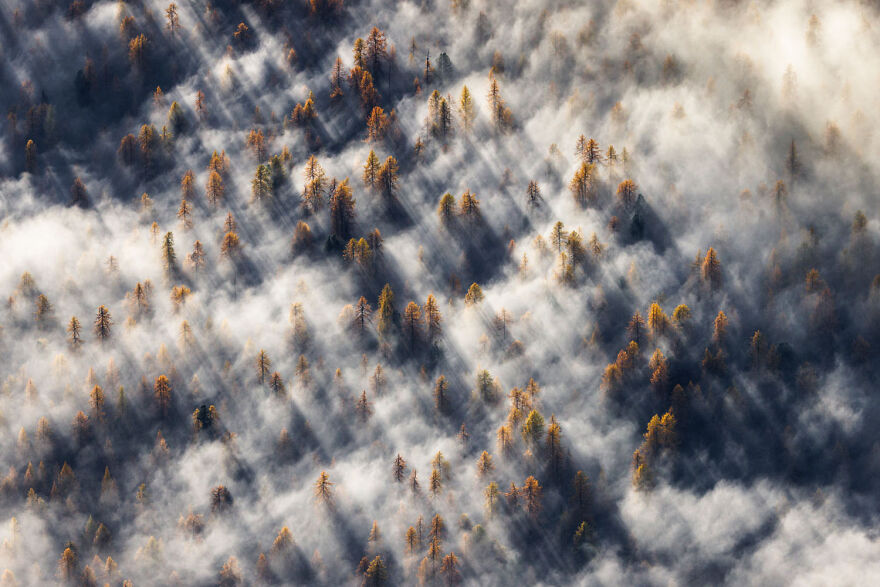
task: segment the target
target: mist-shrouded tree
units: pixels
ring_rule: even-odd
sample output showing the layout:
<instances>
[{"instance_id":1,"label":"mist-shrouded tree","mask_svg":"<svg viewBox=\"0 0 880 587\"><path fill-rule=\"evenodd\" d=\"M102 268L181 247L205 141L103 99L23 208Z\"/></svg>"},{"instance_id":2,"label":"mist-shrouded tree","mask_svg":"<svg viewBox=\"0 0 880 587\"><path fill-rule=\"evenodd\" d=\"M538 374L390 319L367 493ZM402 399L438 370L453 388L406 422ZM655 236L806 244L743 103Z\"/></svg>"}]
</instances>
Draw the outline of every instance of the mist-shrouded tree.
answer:
<instances>
[{"instance_id":1,"label":"mist-shrouded tree","mask_svg":"<svg viewBox=\"0 0 880 587\"><path fill-rule=\"evenodd\" d=\"M461 199L459 207L461 216L468 221L475 222L481 218L480 207L480 202L470 190L466 190Z\"/></svg>"},{"instance_id":2,"label":"mist-shrouded tree","mask_svg":"<svg viewBox=\"0 0 880 587\"><path fill-rule=\"evenodd\" d=\"M358 334L363 335L367 332L367 327L370 322L371 324L372 308L364 296L361 296L355 306L353 324L354 329Z\"/></svg>"},{"instance_id":3,"label":"mist-shrouded tree","mask_svg":"<svg viewBox=\"0 0 880 587\"><path fill-rule=\"evenodd\" d=\"M410 344L410 351L413 351L419 340L421 335L421 320L422 316L420 307L414 301L410 301L404 310L403 325L404 332Z\"/></svg>"},{"instance_id":4,"label":"mist-shrouded tree","mask_svg":"<svg viewBox=\"0 0 880 587\"><path fill-rule=\"evenodd\" d=\"M163 374L156 378L154 385L154 395L158 409L162 417L166 417L170 408L172 397L172 387L169 378Z\"/></svg>"},{"instance_id":5,"label":"mist-shrouded tree","mask_svg":"<svg viewBox=\"0 0 880 587\"><path fill-rule=\"evenodd\" d=\"M703 282L713 291L718 290L722 284L721 264L717 254L714 248L710 247L707 252L700 267L700 275Z\"/></svg>"},{"instance_id":6,"label":"mist-shrouded tree","mask_svg":"<svg viewBox=\"0 0 880 587\"><path fill-rule=\"evenodd\" d=\"M399 167L396 159L392 156L388 156L379 170L378 176L379 190L386 203L390 203L396 200L398 184L398 179Z\"/></svg>"},{"instance_id":7,"label":"mist-shrouded tree","mask_svg":"<svg viewBox=\"0 0 880 587\"><path fill-rule=\"evenodd\" d=\"M257 168L254 176L251 182L252 194L252 201L264 203L271 199L273 194L273 183L270 169L268 165L261 164Z\"/></svg>"},{"instance_id":8,"label":"mist-shrouded tree","mask_svg":"<svg viewBox=\"0 0 880 587\"><path fill-rule=\"evenodd\" d=\"M597 197L596 188L594 180L595 170L595 165L583 162L574 175L568 186L577 205L583 208L595 204Z\"/></svg>"},{"instance_id":9,"label":"mist-shrouded tree","mask_svg":"<svg viewBox=\"0 0 880 587\"><path fill-rule=\"evenodd\" d=\"M471 93L467 86L463 86L459 101L459 115L462 128L465 134L470 134L473 130L476 119L476 113L474 101Z\"/></svg>"},{"instance_id":10,"label":"mist-shrouded tree","mask_svg":"<svg viewBox=\"0 0 880 587\"><path fill-rule=\"evenodd\" d=\"M314 155L309 157L304 169L303 174L305 181L305 185L303 189L303 206L312 213L319 211L323 207L324 201L324 191L326 184L326 174Z\"/></svg>"},{"instance_id":11,"label":"mist-shrouded tree","mask_svg":"<svg viewBox=\"0 0 880 587\"><path fill-rule=\"evenodd\" d=\"M257 380L262 386L264 383L271 370L271 361L265 350L261 349L258 353L255 362L255 367L257 375Z\"/></svg>"},{"instance_id":12,"label":"mist-shrouded tree","mask_svg":"<svg viewBox=\"0 0 880 587\"><path fill-rule=\"evenodd\" d=\"M490 72L490 86L488 94L489 107L494 125L495 129L501 132L506 132L512 129L513 123L513 116L511 110L506 105L504 100L501 96L499 85L494 73Z\"/></svg>"},{"instance_id":13,"label":"mist-shrouded tree","mask_svg":"<svg viewBox=\"0 0 880 587\"><path fill-rule=\"evenodd\" d=\"M167 232L164 237L161 247L161 255L163 266L167 276L170 278L175 276L177 272L177 259L174 247L174 240L172 232Z\"/></svg>"},{"instance_id":14,"label":"mist-shrouded tree","mask_svg":"<svg viewBox=\"0 0 880 587\"><path fill-rule=\"evenodd\" d=\"M353 231L355 218L355 202L349 182L348 177L338 184L330 199L330 207L331 233L343 242L348 239Z\"/></svg>"},{"instance_id":15,"label":"mist-shrouded tree","mask_svg":"<svg viewBox=\"0 0 880 587\"><path fill-rule=\"evenodd\" d=\"M476 283L472 283L467 292L465 296L465 304L469 306L475 306L480 304L483 300L484 296L481 287Z\"/></svg>"},{"instance_id":16,"label":"mist-shrouded tree","mask_svg":"<svg viewBox=\"0 0 880 587\"><path fill-rule=\"evenodd\" d=\"M617 197L622 204L627 207L631 207L635 204L637 192L637 186L632 180L628 179L619 184L617 190Z\"/></svg>"},{"instance_id":17,"label":"mist-shrouded tree","mask_svg":"<svg viewBox=\"0 0 880 587\"><path fill-rule=\"evenodd\" d=\"M449 385L447 378L443 375L440 375L435 382L433 395L434 397L434 406L438 413L445 414L450 410Z\"/></svg>"},{"instance_id":18,"label":"mist-shrouded tree","mask_svg":"<svg viewBox=\"0 0 880 587\"><path fill-rule=\"evenodd\" d=\"M457 205L455 197L450 193L446 192L441 198L439 202L437 211L441 224L446 227L451 226L455 218Z\"/></svg>"},{"instance_id":19,"label":"mist-shrouded tree","mask_svg":"<svg viewBox=\"0 0 880 587\"><path fill-rule=\"evenodd\" d=\"M68 323L67 327L68 339L72 347L76 348L82 343L81 330L81 324L76 316L72 316Z\"/></svg>"},{"instance_id":20,"label":"mist-shrouded tree","mask_svg":"<svg viewBox=\"0 0 880 587\"><path fill-rule=\"evenodd\" d=\"M327 505L333 505L333 487L334 483L330 481L329 475L326 471L322 471L314 485L314 492L315 500L319 503Z\"/></svg>"},{"instance_id":21,"label":"mist-shrouded tree","mask_svg":"<svg viewBox=\"0 0 880 587\"><path fill-rule=\"evenodd\" d=\"M210 170L206 185L206 198L211 205L217 207L223 199L225 191L222 175L217 170Z\"/></svg>"},{"instance_id":22,"label":"mist-shrouded tree","mask_svg":"<svg viewBox=\"0 0 880 587\"><path fill-rule=\"evenodd\" d=\"M534 180L531 180L527 187L527 204L529 209L533 210L541 208L543 204L543 200L538 183Z\"/></svg>"},{"instance_id":23,"label":"mist-shrouded tree","mask_svg":"<svg viewBox=\"0 0 880 587\"><path fill-rule=\"evenodd\" d=\"M393 472L392 472L394 480L398 483L402 483L406 477L406 472L407 466L405 460L398 453L394 460L393 467Z\"/></svg>"},{"instance_id":24,"label":"mist-shrouded tree","mask_svg":"<svg viewBox=\"0 0 880 587\"><path fill-rule=\"evenodd\" d=\"M442 326L441 328L442 317L436 300L433 294L429 294L423 307L423 312L425 323L427 337L430 344L435 344L438 338L442 333Z\"/></svg>"},{"instance_id":25,"label":"mist-shrouded tree","mask_svg":"<svg viewBox=\"0 0 880 587\"><path fill-rule=\"evenodd\" d=\"M379 185L379 172L381 165L377 156L372 148L369 153L363 169L363 182L365 186L371 189L376 189Z\"/></svg>"},{"instance_id":26,"label":"mist-shrouded tree","mask_svg":"<svg viewBox=\"0 0 880 587\"><path fill-rule=\"evenodd\" d=\"M103 343L107 341L111 336L112 318L110 313L106 306L102 305L98 308L94 324L94 334L99 341ZM70 326L73 326L73 321L72 319Z\"/></svg>"},{"instance_id":27,"label":"mist-shrouded tree","mask_svg":"<svg viewBox=\"0 0 880 587\"><path fill-rule=\"evenodd\" d=\"M384 337L388 336L393 326L395 317L394 294L390 284L386 284L381 291L378 302L378 317L377 330L380 336Z\"/></svg>"}]
</instances>

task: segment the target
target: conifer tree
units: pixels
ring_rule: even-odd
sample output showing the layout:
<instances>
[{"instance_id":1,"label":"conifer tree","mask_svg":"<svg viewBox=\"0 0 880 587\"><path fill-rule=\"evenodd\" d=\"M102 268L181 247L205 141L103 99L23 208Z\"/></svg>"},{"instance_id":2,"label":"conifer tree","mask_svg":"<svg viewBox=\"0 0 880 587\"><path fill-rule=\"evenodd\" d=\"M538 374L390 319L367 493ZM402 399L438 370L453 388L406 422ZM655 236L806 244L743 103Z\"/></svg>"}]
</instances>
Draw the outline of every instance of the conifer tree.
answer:
<instances>
[{"instance_id":1,"label":"conifer tree","mask_svg":"<svg viewBox=\"0 0 880 587\"><path fill-rule=\"evenodd\" d=\"M476 118L475 105L471 94L467 86L463 86L459 102L459 113L462 127L465 133L468 134L472 132Z\"/></svg>"},{"instance_id":2,"label":"conifer tree","mask_svg":"<svg viewBox=\"0 0 880 587\"><path fill-rule=\"evenodd\" d=\"M261 385L265 383L265 380L271 369L271 361L265 350L261 349L258 354L255 360L255 366L257 374L257 380Z\"/></svg>"},{"instance_id":3,"label":"conifer tree","mask_svg":"<svg viewBox=\"0 0 880 587\"><path fill-rule=\"evenodd\" d=\"M411 301L406 307L404 311L404 316L403 325L406 336L410 342L410 351L412 352L420 337L421 331L420 325L421 317L421 311L419 307L415 302Z\"/></svg>"},{"instance_id":4,"label":"conifer tree","mask_svg":"<svg viewBox=\"0 0 880 587\"><path fill-rule=\"evenodd\" d=\"M392 327L395 316L394 299L394 294L391 288L390 284L386 284L383 288L378 301L378 308L379 320L377 325L377 329L380 336L387 337Z\"/></svg>"},{"instance_id":5,"label":"conifer tree","mask_svg":"<svg viewBox=\"0 0 880 587\"><path fill-rule=\"evenodd\" d=\"M456 203L455 196L447 192L441 198L439 203L437 212L441 222L445 227L450 227L455 217L457 204Z\"/></svg>"},{"instance_id":6,"label":"conifer tree","mask_svg":"<svg viewBox=\"0 0 880 587\"><path fill-rule=\"evenodd\" d=\"M371 189L376 189L379 185L379 172L381 165L374 151L371 148L364 166L363 181L365 186Z\"/></svg>"},{"instance_id":7,"label":"conifer tree","mask_svg":"<svg viewBox=\"0 0 880 587\"><path fill-rule=\"evenodd\" d=\"M79 346L82 342L81 333L81 322L73 315L68 323L67 329L70 344L75 348Z\"/></svg>"},{"instance_id":8,"label":"conifer tree","mask_svg":"<svg viewBox=\"0 0 880 587\"><path fill-rule=\"evenodd\" d=\"M334 483L330 481L329 476L326 471L322 471L314 485L314 493L316 501L324 504L331 505L333 501L333 491L332 487Z\"/></svg>"},{"instance_id":9,"label":"conifer tree","mask_svg":"<svg viewBox=\"0 0 880 587\"><path fill-rule=\"evenodd\" d=\"M252 194L252 201L264 203L271 199L273 194L273 184L271 171L268 165L261 164L257 168L254 177L251 182Z\"/></svg>"},{"instance_id":10,"label":"conifer tree","mask_svg":"<svg viewBox=\"0 0 880 587\"><path fill-rule=\"evenodd\" d=\"M225 188L223 183L223 179L220 173L215 170L211 170L206 184L206 197L209 203L213 206L217 207L223 198L225 192Z\"/></svg>"},{"instance_id":11,"label":"conifer tree","mask_svg":"<svg viewBox=\"0 0 880 587\"><path fill-rule=\"evenodd\" d=\"M352 232L355 218L355 200L353 197L348 178L338 184L330 199L331 233L337 237L340 241L344 241L349 238Z\"/></svg>"},{"instance_id":12,"label":"conifer tree","mask_svg":"<svg viewBox=\"0 0 880 587\"><path fill-rule=\"evenodd\" d=\"M442 328L440 324L442 320L442 317L438 307L438 304L433 294L429 294L423 308L427 335L429 344L434 344L442 332Z\"/></svg>"},{"instance_id":13,"label":"conifer tree","mask_svg":"<svg viewBox=\"0 0 880 587\"><path fill-rule=\"evenodd\" d=\"M105 306L101 305L98 309L94 325L94 332L96 336L102 343L109 339L111 333L112 319L109 311ZM69 327L73 328L73 319Z\"/></svg>"},{"instance_id":14,"label":"conifer tree","mask_svg":"<svg viewBox=\"0 0 880 587\"><path fill-rule=\"evenodd\" d=\"M407 466L405 460L398 453L394 460L393 471L393 476L394 480L398 483L402 483L406 476L405 474Z\"/></svg>"},{"instance_id":15,"label":"conifer tree","mask_svg":"<svg viewBox=\"0 0 880 587\"><path fill-rule=\"evenodd\" d=\"M712 290L716 290L720 288L722 283L721 265L714 248L710 247L708 250L700 268L700 274L702 279Z\"/></svg>"},{"instance_id":16,"label":"conifer tree","mask_svg":"<svg viewBox=\"0 0 880 587\"><path fill-rule=\"evenodd\" d=\"M162 417L167 416L170 407L172 390L171 384L167 376L163 374L156 379L154 386L154 393L158 408Z\"/></svg>"}]
</instances>

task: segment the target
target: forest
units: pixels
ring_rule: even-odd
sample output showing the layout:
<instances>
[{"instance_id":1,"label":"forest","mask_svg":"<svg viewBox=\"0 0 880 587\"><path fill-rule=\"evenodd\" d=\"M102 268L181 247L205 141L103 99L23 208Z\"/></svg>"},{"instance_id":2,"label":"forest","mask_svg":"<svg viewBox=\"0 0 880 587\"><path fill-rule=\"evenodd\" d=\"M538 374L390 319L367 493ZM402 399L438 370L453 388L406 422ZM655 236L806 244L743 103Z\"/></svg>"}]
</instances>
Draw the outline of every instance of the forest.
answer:
<instances>
[{"instance_id":1,"label":"forest","mask_svg":"<svg viewBox=\"0 0 880 587\"><path fill-rule=\"evenodd\" d=\"M193 0L0 0L0 472L0 586L475 585L868 585L880 583L880 405L870 400L880 380L880 141L879 128L880 6L874 0L593 0Z\"/></svg>"}]
</instances>

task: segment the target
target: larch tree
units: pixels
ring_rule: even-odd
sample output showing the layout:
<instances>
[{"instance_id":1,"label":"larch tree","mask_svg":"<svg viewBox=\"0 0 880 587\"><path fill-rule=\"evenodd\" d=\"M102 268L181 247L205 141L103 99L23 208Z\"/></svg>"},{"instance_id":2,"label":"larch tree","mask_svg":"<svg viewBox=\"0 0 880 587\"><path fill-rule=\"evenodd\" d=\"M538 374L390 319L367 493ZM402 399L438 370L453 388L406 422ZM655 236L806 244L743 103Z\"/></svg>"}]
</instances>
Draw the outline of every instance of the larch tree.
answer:
<instances>
[{"instance_id":1,"label":"larch tree","mask_svg":"<svg viewBox=\"0 0 880 587\"><path fill-rule=\"evenodd\" d=\"M163 266L167 276L172 277L176 275L177 271L177 260L174 248L174 240L172 232L167 232L162 242L161 253Z\"/></svg>"},{"instance_id":2,"label":"larch tree","mask_svg":"<svg viewBox=\"0 0 880 587\"><path fill-rule=\"evenodd\" d=\"M311 155L307 162L303 173L305 181L305 185L303 191L303 204L309 212L315 213L323 207L326 178L325 172L318 162L315 156Z\"/></svg>"},{"instance_id":3,"label":"larch tree","mask_svg":"<svg viewBox=\"0 0 880 587\"><path fill-rule=\"evenodd\" d=\"M527 205L530 210L535 210L541 208L543 204L543 201L537 181L531 180L528 185L527 190Z\"/></svg>"},{"instance_id":4,"label":"larch tree","mask_svg":"<svg viewBox=\"0 0 880 587\"><path fill-rule=\"evenodd\" d=\"M430 344L435 344L442 331L441 323L442 317L436 300L433 294L429 294L423 308L427 337Z\"/></svg>"},{"instance_id":5,"label":"larch tree","mask_svg":"<svg viewBox=\"0 0 880 587\"><path fill-rule=\"evenodd\" d=\"M439 413L444 414L448 412L450 406L449 395L449 384L447 379L444 375L440 375L436 380L433 393L434 397L434 402L435 408Z\"/></svg>"},{"instance_id":6,"label":"larch tree","mask_svg":"<svg viewBox=\"0 0 880 587\"><path fill-rule=\"evenodd\" d=\"M398 453L394 460L392 474L394 479L397 483L401 483L405 480L406 476L406 472L407 466L405 461L399 453Z\"/></svg>"},{"instance_id":7,"label":"larch tree","mask_svg":"<svg viewBox=\"0 0 880 587\"><path fill-rule=\"evenodd\" d=\"M348 177L338 184L330 199L331 234L335 235L339 240L343 242L348 239L353 231L355 218L355 202L349 182Z\"/></svg>"},{"instance_id":8,"label":"larch tree","mask_svg":"<svg viewBox=\"0 0 880 587\"><path fill-rule=\"evenodd\" d=\"M440 569L440 573L446 585L459 585L462 581L461 573L459 567L459 563L458 559L454 553L449 553L443 558Z\"/></svg>"},{"instance_id":9,"label":"larch tree","mask_svg":"<svg viewBox=\"0 0 880 587\"><path fill-rule=\"evenodd\" d=\"M440 471L438 469L434 468L431 473L429 486L429 490L432 498L436 498L442 491L443 487L442 478Z\"/></svg>"},{"instance_id":10,"label":"larch tree","mask_svg":"<svg viewBox=\"0 0 880 587\"><path fill-rule=\"evenodd\" d=\"M369 70L371 74L375 77L380 73L380 67L383 61L388 58L388 47L385 33L376 27L373 27L370 32L364 44L364 51L365 65Z\"/></svg>"},{"instance_id":11,"label":"larch tree","mask_svg":"<svg viewBox=\"0 0 880 587\"><path fill-rule=\"evenodd\" d=\"M472 132L476 118L476 114L474 102L471 94L467 86L463 86L459 102L459 114L463 131L467 134Z\"/></svg>"},{"instance_id":12,"label":"larch tree","mask_svg":"<svg viewBox=\"0 0 880 587\"><path fill-rule=\"evenodd\" d=\"M647 324L653 337L657 338L663 336L667 331L669 324L669 319L657 302L653 302L649 308Z\"/></svg>"},{"instance_id":13,"label":"larch tree","mask_svg":"<svg viewBox=\"0 0 880 587\"><path fill-rule=\"evenodd\" d=\"M721 263L714 248L710 247L707 252L700 267L700 275L703 282L709 286L711 290L716 291L721 287L722 283Z\"/></svg>"},{"instance_id":14,"label":"larch tree","mask_svg":"<svg viewBox=\"0 0 880 587\"><path fill-rule=\"evenodd\" d=\"M33 140L28 140L25 149L25 168L28 173L34 174L37 170L37 150L36 145Z\"/></svg>"},{"instance_id":15,"label":"larch tree","mask_svg":"<svg viewBox=\"0 0 880 587\"><path fill-rule=\"evenodd\" d=\"M640 312L636 311L628 323L627 330L631 338L636 344L641 345L643 336L645 331L645 322Z\"/></svg>"},{"instance_id":16,"label":"larch tree","mask_svg":"<svg viewBox=\"0 0 880 587\"><path fill-rule=\"evenodd\" d=\"M381 167L378 175L380 192L387 203L395 202L398 184L398 177L399 167L396 159L392 156L388 156L385 162Z\"/></svg>"},{"instance_id":17,"label":"larch tree","mask_svg":"<svg viewBox=\"0 0 880 587\"><path fill-rule=\"evenodd\" d=\"M576 154L583 164L584 163L591 165L601 162L602 156L598 142L592 138L586 139L584 135L579 135L576 146Z\"/></svg>"},{"instance_id":18,"label":"larch tree","mask_svg":"<svg viewBox=\"0 0 880 587\"><path fill-rule=\"evenodd\" d=\"M557 253L561 253L565 245L568 237L568 233L564 228L562 221L557 221L551 230L550 241L554 249L556 249Z\"/></svg>"},{"instance_id":19,"label":"larch tree","mask_svg":"<svg viewBox=\"0 0 880 587\"><path fill-rule=\"evenodd\" d=\"M493 121L496 130L504 132L510 129L513 125L513 119L511 111L506 105L500 93L500 89L496 78L494 74L490 71L490 88L488 94L489 106Z\"/></svg>"},{"instance_id":20,"label":"larch tree","mask_svg":"<svg viewBox=\"0 0 880 587\"><path fill-rule=\"evenodd\" d=\"M466 190L460 202L460 213L462 217L472 222L474 222L480 219L480 202L470 190Z\"/></svg>"},{"instance_id":21,"label":"larch tree","mask_svg":"<svg viewBox=\"0 0 880 587\"><path fill-rule=\"evenodd\" d=\"M490 482L487 486L484 492L486 513L488 518L493 518L499 509L501 493L496 482Z\"/></svg>"},{"instance_id":22,"label":"larch tree","mask_svg":"<svg viewBox=\"0 0 880 587\"><path fill-rule=\"evenodd\" d=\"M410 343L410 351L412 352L420 339L421 331L420 323L421 321L421 310L418 305L414 301L410 301L404 311L403 325L406 336Z\"/></svg>"},{"instance_id":23,"label":"larch tree","mask_svg":"<svg viewBox=\"0 0 880 587\"><path fill-rule=\"evenodd\" d=\"M81 332L81 324L76 316L72 316L67 326L68 338L70 345L76 348L82 343Z\"/></svg>"},{"instance_id":24,"label":"larch tree","mask_svg":"<svg viewBox=\"0 0 880 587\"><path fill-rule=\"evenodd\" d=\"M542 488L535 477L529 476L521 487L520 492L524 500L524 505L530 517L536 519L542 508Z\"/></svg>"},{"instance_id":25,"label":"larch tree","mask_svg":"<svg viewBox=\"0 0 880 587\"><path fill-rule=\"evenodd\" d=\"M484 478L494 470L494 467L491 455L487 451L483 451L477 461L477 476L480 478Z\"/></svg>"},{"instance_id":26,"label":"larch tree","mask_svg":"<svg viewBox=\"0 0 880 587\"><path fill-rule=\"evenodd\" d=\"M206 184L206 198L211 205L217 207L222 200L225 192L225 189L223 179L220 173L215 170L211 170Z\"/></svg>"},{"instance_id":27,"label":"larch tree","mask_svg":"<svg viewBox=\"0 0 880 587\"><path fill-rule=\"evenodd\" d=\"M484 296L481 287L476 283L472 283L467 292L465 296L465 304L468 306L472 306L479 305L483 300Z\"/></svg>"},{"instance_id":28,"label":"larch tree","mask_svg":"<svg viewBox=\"0 0 880 587\"><path fill-rule=\"evenodd\" d=\"M341 57L337 57L331 72L330 99L335 101L341 98L345 94L342 87L344 82L344 65Z\"/></svg>"},{"instance_id":29,"label":"larch tree","mask_svg":"<svg viewBox=\"0 0 880 587\"><path fill-rule=\"evenodd\" d=\"M524 441L529 445L533 447L537 447L543 438L545 430L545 422L543 417L538 411L533 409L528 415L522 427L522 436Z\"/></svg>"},{"instance_id":30,"label":"larch tree","mask_svg":"<svg viewBox=\"0 0 880 587\"><path fill-rule=\"evenodd\" d=\"M555 415L551 415L550 424L547 430L546 441L546 450L551 470L555 477L559 475L563 463L564 455L561 444L561 438L562 432L561 427L555 417Z\"/></svg>"},{"instance_id":31,"label":"larch tree","mask_svg":"<svg viewBox=\"0 0 880 587\"><path fill-rule=\"evenodd\" d=\"M165 10L166 20L167 20L166 27L170 33L171 37L175 37L180 28L178 11L175 3L170 3Z\"/></svg>"},{"instance_id":32,"label":"larch tree","mask_svg":"<svg viewBox=\"0 0 880 587\"><path fill-rule=\"evenodd\" d=\"M177 212L177 216L184 230L188 230L193 227L192 210L192 205L184 197L181 202Z\"/></svg>"},{"instance_id":33,"label":"larch tree","mask_svg":"<svg viewBox=\"0 0 880 587\"><path fill-rule=\"evenodd\" d=\"M224 236L221 243L221 255L231 261L235 261L239 256L241 244L238 236L234 231L229 231Z\"/></svg>"},{"instance_id":34,"label":"larch tree","mask_svg":"<svg viewBox=\"0 0 880 587\"><path fill-rule=\"evenodd\" d=\"M257 167L254 177L251 182L252 194L252 201L262 203L269 201L272 197L273 193L273 184L271 171L268 165L262 164Z\"/></svg>"},{"instance_id":35,"label":"larch tree","mask_svg":"<svg viewBox=\"0 0 880 587\"><path fill-rule=\"evenodd\" d=\"M271 372L271 361L265 350L261 349L260 350L255 360L255 367L258 381L261 385L265 383L266 377Z\"/></svg>"},{"instance_id":36,"label":"larch tree","mask_svg":"<svg viewBox=\"0 0 880 587\"><path fill-rule=\"evenodd\" d=\"M594 179L595 166L591 164L583 162L574 175L569 185L569 188L577 205L584 208L595 203L597 195Z\"/></svg>"},{"instance_id":37,"label":"larch tree","mask_svg":"<svg viewBox=\"0 0 880 587\"><path fill-rule=\"evenodd\" d=\"M583 471L579 470L575 475L572 484L572 491L571 502L576 512L583 514L589 505L589 480L587 476Z\"/></svg>"},{"instance_id":38,"label":"larch tree","mask_svg":"<svg viewBox=\"0 0 880 587\"><path fill-rule=\"evenodd\" d=\"M385 284L379 297L378 304L378 310L379 318L377 328L380 336L387 337L393 325L395 319L394 294L391 288L390 284Z\"/></svg>"},{"instance_id":39,"label":"larch tree","mask_svg":"<svg viewBox=\"0 0 880 587\"><path fill-rule=\"evenodd\" d=\"M373 412L372 403L368 400L365 389L363 390L361 395L355 405L355 412L359 420L364 424L369 419Z\"/></svg>"},{"instance_id":40,"label":"larch tree","mask_svg":"<svg viewBox=\"0 0 880 587\"><path fill-rule=\"evenodd\" d=\"M377 364L372 375L370 377L370 384L372 392L379 397L383 394L387 381L384 371L381 364Z\"/></svg>"},{"instance_id":41,"label":"larch tree","mask_svg":"<svg viewBox=\"0 0 880 587\"><path fill-rule=\"evenodd\" d=\"M171 403L172 386L167 376L163 374L156 379L154 385L154 394L159 411L163 418L167 416Z\"/></svg>"},{"instance_id":42,"label":"larch tree","mask_svg":"<svg viewBox=\"0 0 880 587\"><path fill-rule=\"evenodd\" d=\"M451 226L455 218L457 205L455 197L452 194L447 192L441 198L438 205L437 213L442 225L446 227Z\"/></svg>"},{"instance_id":43,"label":"larch tree","mask_svg":"<svg viewBox=\"0 0 880 587\"><path fill-rule=\"evenodd\" d=\"M314 495L317 502L323 504L332 505L333 501L333 487L334 483L330 481L329 475L326 471L322 471L314 485Z\"/></svg>"},{"instance_id":44,"label":"larch tree","mask_svg":"<svg viewBox=\"0 0 880 587\"><path fill-rule=\"evenodd\" d=\"M367 119L367 141L373 143L381 141L385 138L391 124L391 120L380 106L374 106L371 111Z\"/></svg>"},{"instance_id":45,"label":"larch tree","mask_svg":"<svg viewBox=\"0 0 880 587\"><path fill-rule=\"evenodd\" d=\"M371 189L376 189L379 185L379 172L381 165L377 156L371 148L363 169L363 181L365 186Z\"/></svg>"},{"instance_id":46,"label":"larch tree","mask_svg":"<svg viewBox=\"0 0 880 587\"><path fill-rule=\"evenodd\" d=\"M617 190L617 197L622 204L627 207L632 207L635 203L637 195L637 187L634 181L627 179L619 184Z\"/></svg>"},{"instance_id":47,"label":"larch tree","mask_svg":"<svg viewBox=\"0 0 880 587\"><path fill-rule=\"evenodd\" d=\"M106 306L100 305L98 309L94 325L94 332L97 338L103 343L110 338L111 334L112 318L110 313ZM71 327L73 324L73 319L71 322Z\"/></svg>"},{"instance_id":48,"label":"larch tree","mask_svg":"<svg viewBox=\"0 0 880 587\"><path fill-rule=\"evenodd\" d=\"M187 256L187 261L195 273L200 273L204 268L206 264L206 255L203 246L199 240L195 240L193 247L193 251Z\"/></svg>"},{"instance_id":49,"label":"larch tree","mask_svg":"<svg viewBox=\"0 0 880 587\"><path fill-rule=\"evenodd\" d=\"M363 335L367 332L367 325L371 322L372 308L364 296L361 296L356 304L354 314L353 327L358 334Z\"/></svg>"},{"instance_id":50,"label":"larch tree","mask_svg":"<svg viewBox=\"0 0 880 587\"><path fill-rule=\"evenodd\" d=\"M192 201L195 197L195 177L193 171L190 169L183 174L181 181L181 187L182 199Z\"/></svg>"}]
</instances>

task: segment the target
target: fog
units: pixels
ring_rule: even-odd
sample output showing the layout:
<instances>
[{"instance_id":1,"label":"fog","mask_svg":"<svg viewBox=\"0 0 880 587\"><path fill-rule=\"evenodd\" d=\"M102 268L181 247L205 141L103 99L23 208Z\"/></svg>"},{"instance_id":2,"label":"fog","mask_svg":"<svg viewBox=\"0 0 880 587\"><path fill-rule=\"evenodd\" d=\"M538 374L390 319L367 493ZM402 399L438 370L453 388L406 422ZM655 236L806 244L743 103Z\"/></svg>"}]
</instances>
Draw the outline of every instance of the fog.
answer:
<instances>
[{"instance_id":1,"label":"fog","mask_svg":"<svg viewBox=\"0 0 880 587\"><path fill-rule=\"evenodd\" d=\"M626 0L611 2L436 0L389 2L182 2L172 28L166 2L0 2L0 102L7 117L0 131L0 510L8 524L0 554L3 585L457 584L871 584L877 582L880 467L873 400L880 318L877 125L878 13L873 2ZM363 180L371 151L381 167L392 156L398 167L393 190ZM352 48L376 27L386 35L385 51L359 58ZM315 160L323 171L319 206L307 198ZM343 220L337 209L346 177L355 205ZM593 168L576 146L588 138L600 148ZM389 118L372 136L367 122L375 105ZM105 341L96 326L100 306L112 316ZM575 198L576 178L588 167L587 198ZM215 206L206 189L216 174L224 187ZM437 329L425 316L431 295L442 318ZM361 329L355 314L362 295L371 309ZM445 220L439 203L448 192L457 211ZM474 101L471 121L460 104L465 85ZM335 95L332 72L338 56L344 78ZM545 422L536 434L526 426L532 411ZM466 192L479 200L479 213L465 211ZM420 307L416 328L405 308L411 300ZM397 455L407 462L399 483L393 474ZM489 484L497 482L498 504L487 506ZM443 98L450 130L438 130ZM540 189L539 204L530 205L530 181ZM528 479L538 480L540 497L527 494ZM315 485L328 474L330 500ZM446 526L431 544L436 514ZM205 263L191 262L197 240ZM261 168L270 180L258 198ZM493 86L504 102L492 109ZM655 301L664 315L649 321ZM181 184L191 170L192 194ZM484 450L494 466L479 467Z\"/></svg>"}]
</instances>

